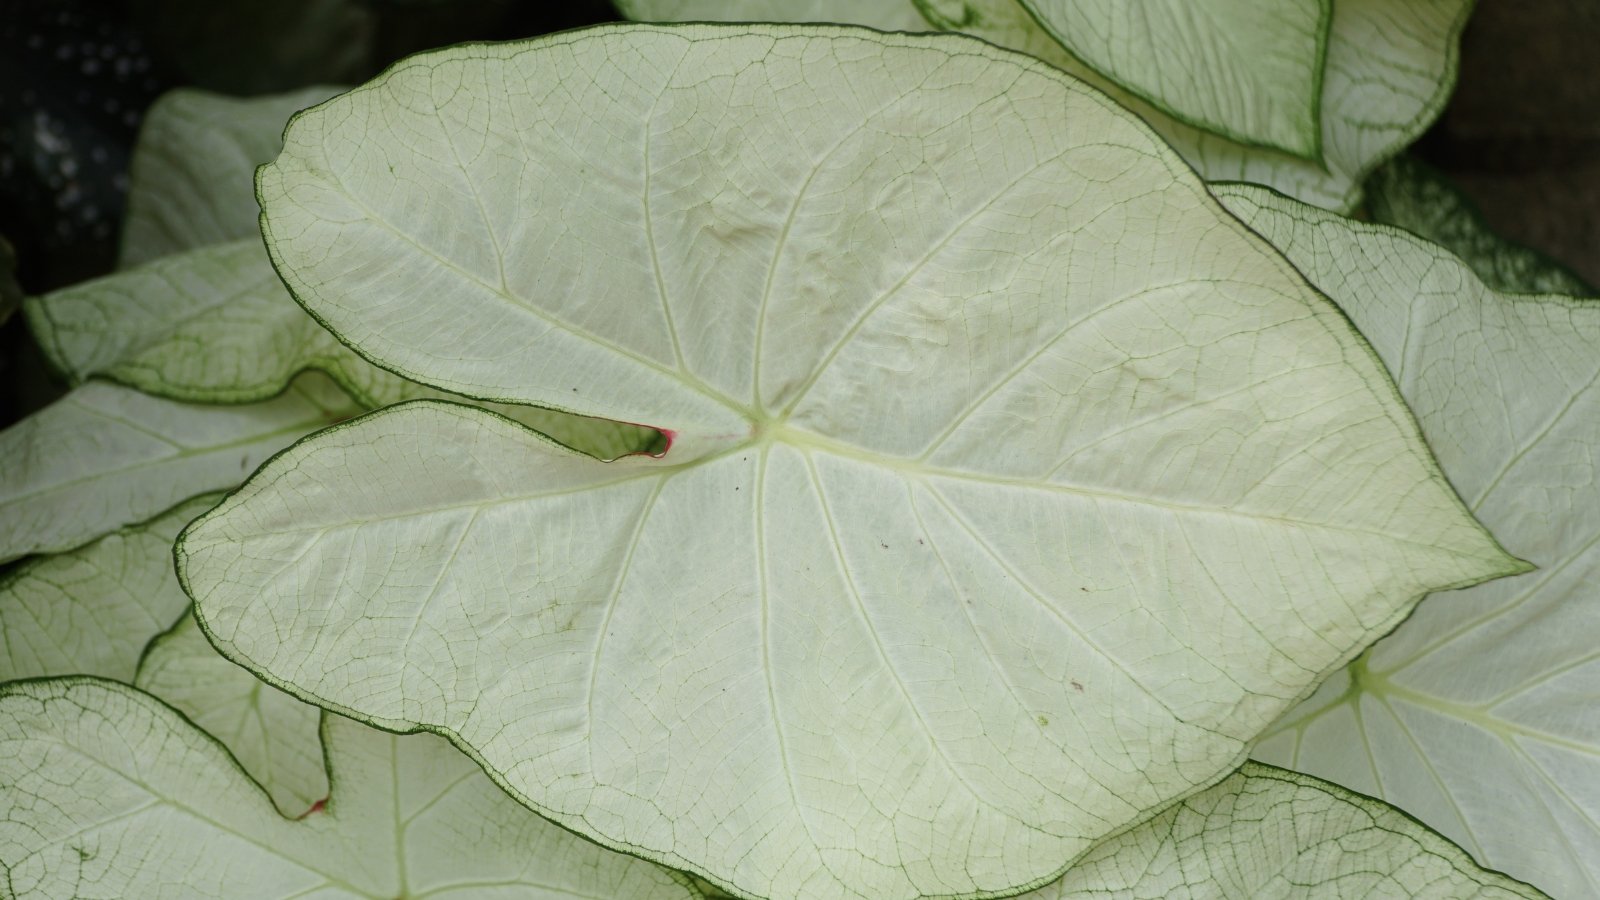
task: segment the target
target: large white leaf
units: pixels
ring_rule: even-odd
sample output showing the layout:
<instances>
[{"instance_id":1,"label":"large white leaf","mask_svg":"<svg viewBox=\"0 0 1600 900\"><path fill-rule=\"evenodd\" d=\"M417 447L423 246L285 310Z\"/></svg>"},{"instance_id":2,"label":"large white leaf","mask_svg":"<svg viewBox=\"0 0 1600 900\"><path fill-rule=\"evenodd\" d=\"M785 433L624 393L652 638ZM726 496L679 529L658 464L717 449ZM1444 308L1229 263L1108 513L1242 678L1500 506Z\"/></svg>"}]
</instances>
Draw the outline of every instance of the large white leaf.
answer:
<instances>
[{"instance_id":1,"label":"large white leaf","mask_svg":"<svg viewBox=\"0 0 1600 900\"><path fill-rule=\"evenodd\" d=\"M803 22L855 24L887 31L925 31L929 26L911 0L730 0L613 0L619 11L628 19L646 22L740 21L761 22Z\"/></svg>"},{"instance_id":2,"label":"large white leaf","mask_svg":"<svg viewBox=\"0 0 1600 900\"><path fill-rule=\"evenodd\" d=\"M1417 139L1442 109L1456 78L1459 36L1471 10L1471 0L1341 0L1333 5L1321 90L1321 161L1310 160L1267 148L1246 145L1178 121L1121 88L1072 55L1038 25L1019 0L916 0L928 19L940 27L962 31L1037 56L1106 91L1149 123L1207 179L1249 181L1266 185L1310 203L1337 210L1351 210L1360 199L1360 184L1367 172ZM1278 4L1257 4L1257 11L1276 9Z\"/></svg>"},{"instance_id":3,"label":"large white leaf","mask_svg":"<svg viewBox=\"0 0 1600 900\"><path fill-rule=\"evenodd\" d=\"M153 639L140 661L132 683L174 707L228 749L243 770L262 786L279 810L290 816L299 816L329 795L319 723L321 711L278 691L217 654L189 615L182 615L171 629ZM172 591L187 599L174 580Z\"/></svg>"},{"instance_id":4,"label":"large white leaf","mask_svg":"<svg viewBox=\"0 0 1600 900\"><path fill-rule=\"evenodd\" d=\"M94 675L131 682L146 644L186 612L190 601L177 582L172 565L172 544L180 530L199 514L213 507L220 496L208 495L192 499L150 521L116 531L75 550L27 561L0 577L0 681L77 674Z\"/></svg>"},{"instance_id":5,"label":"large white leaf","mask_svg":"<svg viewBox=\"0 0 1600 900\"><path fill-rule=\"evenodd\" d=\"M0 562L33 553L54 553L76 547L118 528L150 519L196 493L232 488L267 457L309 432L358 412L343 393L320 375L299 380L280 396L261 403L232 407L197 406L153 397L107 382L90 382L0 434Z\"/></svg>"},{"instance_id":6,"label":"large white leaf","mask_svg":"<svg viewBox=\"0 0 1600 900\"><path fill-rule=\"evenodd\" d=\"M1600 603L1600 478L1600 303L1557 296L1510 296L1489 290L1457 259L1432 245L1392 229L1349 222L1250 187L1227 189L1228 205L1283 248L1356 321L1394 373L1450 480L1508 548L1541 567L1520 577L1428 599L1404 625L1326 685L1257 749L1257 755L1389 800L1460 843L1482 861L1564 897L1600 896Z\"/></svg>"},{"instance_id":7,"label":"large white leaf","mask_svg":"<svg viewBox=\"0 0 1600 900\"><path fill-rule=\"evenodd\" d=\"M180 539L179 566L203 624L225 654L302 697L396 728L425 725L454 735L514 794L573 828L754 895L899 897L1001 891L1047 880L1098 839L1224 776L1260 728L1408 610L1420 592L1519 570L1469 518L1434 467L1380 366L1335 309L1215 203L1178 159L1121 109L1040 62L964 38L815 28L602 28L524 44L461 48L418 58L291 124L284 155L260 176L267 232L286 282L360 351L444 388L665 426L675 440L664 459L595 464L479 409L428 401L391 407L294 447Z\"/></svg>"},{"instance_id":8,"label":"large white leaf","mask_svg":"<svg viewBox=\"0 0 1600 900\"><path fill-rule=\"evenodd\" d=\"M0 836L0 868L16 898L185 896L243 898L421 897L690 898L698 895L675 873L593 845L523 809L494 786L471 761L432 735L393 736L332 716L323 725L329 779L335 787L326 805L297 820L286 819L217 742L150 696L113 682L64 679L0 685Z\"/></svg>"},{"instance_id":9,"label":"large white leaf","mask_svg":"<svg viewBox=\"0 0 1600 900\"><path fill-rule=\"evenodd\" d=\"M243 99L184 87L162 95L146 113L133 153L127 205L119 253L119 267L128 267L183 250L256 236L258 211L253 192L253 169L278 154L284 125L293 113L327 99L344 89L317 85L285 94Z\"/></svg>"},{"instance_id":10,"label":"large white leaf","mask_svg":"<svg viewBox=\"0 0 1600 900\"><path fill-rule=\"evenodd\" d=\"M1319 109L1332 0L1276 0L1266 4L1251 0L1020 0L1045 29L1080 61L1179 121L1232 138L1242 144L1272 147L1315 161L1320 154Z\"/></svg>"}]
</instances>

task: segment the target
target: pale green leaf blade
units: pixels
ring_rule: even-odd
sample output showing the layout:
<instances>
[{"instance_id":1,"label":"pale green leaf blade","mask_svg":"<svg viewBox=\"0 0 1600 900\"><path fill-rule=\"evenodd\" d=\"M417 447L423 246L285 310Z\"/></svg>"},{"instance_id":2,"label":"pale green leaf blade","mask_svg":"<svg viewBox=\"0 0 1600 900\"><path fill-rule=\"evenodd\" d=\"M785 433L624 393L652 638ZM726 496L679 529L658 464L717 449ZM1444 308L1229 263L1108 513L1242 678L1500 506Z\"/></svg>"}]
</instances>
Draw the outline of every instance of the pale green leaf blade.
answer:
<instances>
[{"instance_id":1,"label":"pale green leaf blade","mask_svg":"<svg viewBox=\"0 0 1600 900\"><path fill-rule=\"evenodd\" d=\"M1366 207L1374 221L1402 228L1447 249L1468 264L1485 284L1499 291L1522 293L1555 293L1578 297L1596 297L1600 292L1564 266L1533 249L1510 242L1496 234L1473 204L1442 174L1414 157L1400 156L1376 170L1366 182Z\"/></svg>"},{"instance_id":2,"label":"pale green leaf blade","mask_svg":"<svg viewBox=\"0 0 1600 900\"><path fill-rule=\"evenodd\" d=\"M172 253L258 235L258 209L253 192L252 173L256 166L268 162L280 151L283 127L293 113L334 96L344 88L315 86L283 94L249 98L238 98L191 88L179 88L161 96L146 113L131 159L127 206L119 252L118 267L130 267Z\"/></svg>"},{"instance_id":3,"label":"pale green leaf blade","mask_svg":"<svg viewBox=\"0 0 1600 900\"><path fill-rule=\"evenodd\" d=\"M76 384L98 375L158 396L198 403L250 403L276 396L301 372L312 368L326 373L364 405L377 406L419 396L425 390L371 365L344 346L299 307L283 287L258 236L174 253L149 263L28 300L26 309L32 330L53 365Z\"/></svg>"},{"instance_id":4,"label":"pale green leaf blade","mask_svg":"<svg viewBox=\"0 0 1600 900\"><path fill-rule=\"evenodd\" d=\"M245 898L428 896L694 898L677 874L598 847L535 816L506 797L469 759L431 735L393 736L332 716L323 729L332 794L325 806L297 821L285 818L216 741L149 695L113 682L65 679L0 685L0 831L0 866L17 898L79 896L90 887L98 897L181 896Z\"/></svg>"},{"instance_id":5,"label":"pale green leaf blade","mask_svg":"<svg viewBox=\"0 0 1600 900\"><path fill-rule=\"evenodd\" d=\"M1510 550L1540 566L1538 572L1428 599L1406 623L1328 684L1256 751L1264 761L1287 764L1388 800L1462 845L1481 861L1562 897L1600 894L1600 655L1596 655L1595 585L1600 582L1600 490L1595 449L1600 443L1600 303L1554 295L1506 296L1484 286L1458 258L1409 234L1334 217L1243 185L1220 190L1231 208L1285 249L1366 333L1395 376L1446 472L1471 508Z\"/></svg>"},{"instance_id":6,"label":"pale green leaf blade","mask_svg":"<svg viewBox=\"0 0 1600 900\"><path fill-rule=\"evenodd\" d=\"M1471 9L1471 0L1341 0L1333 4L1321 97L1321 164L1265 148L1247 146L1177 121L1113 83L1068 53L1040 27L1017 0L917 0L926 17L938 27L962 31L1040 57L1106 92L1139 115L1208 180L1237 180L1264 184L1309 203L1346 212L1360 201L1360 186L1367 173L1417 139L1442 110L1456 79L1459 38Z\"/></svg>"},{"instance_id":7,"label":"pale green leaf blade","mask_svg":"<svg viewBox=\"0 0 1600 900\"><path fill-rule=\"evenodd\" d=\"M1219 784L1164 811L1149 822L1097 846L1058 882L1023 896L1021 900L1086 900L1090 898L1254 898L1277 897L1359 898L1391 897L1412 900L1506 900L1545 897L1524 883L1478 867L1464 852L1406 815L1381 802L1304 775L1251 762Z\"/></svg>"},{"instance_id":8,"label":"pale green leaf blade","mask_svg":"<svg viewBox=\"0 0 1600 900\"><path fill-rule=\"evenodd\" d=\"M925 31L929 27L912 0L736 0L613 0L619 11L627 19L644 22L782 22L854 24L886 31Z\"/></svg>"},{"instance_id":9,"label":"pale green leaf blade","mask_svg":"<svg viewBox=\"0 0 1600 900\"><path fill-rule=\"evenodd\" d=\"M132 683L176 708L207 733L222 743L286 816L297 817L328 796L328 784L319 729L320 711L268 686L243 669L219 656L189 615L182 615L170 629L153 640L138 665L137 674ZM173 578L172 590L187 599Z\"/></svg>"},{"instance_id":10,"label":"pale green leaf blade","mask_svg":"<svg viewBox=\"0 0 1600 900\"><path fill-rule=\"evenodd\" d=\"M397 728L424 726L455 734L517 795L571 827L755 895L892 897L995 892L1043 882L1094 841L1225 775L1260 728L1408 611L1421 592L1517 570L1449 492L1377 361L1334 308L1212 200L1180 160L1119 108L1039 62L961 37L884 35L857 29L609 28L420 57L292 124L284 155L260 179L276 260L290 285L365 352L443 383L662 425L676 435L664 458L597 466L482 412L432 401L390 408L296 446L180 539L179 564L202 624L226 655L300 696ZM593 194L574 212L570 172ZM390 194L395 179L438 196ZM529 165L568 187L543 190Z\"/></svg>"},{"instance_id":11,"label":"pale green leaf blade","mask_svg":"<svg viewBox=\"0 0 1600 900\"><path fill-rule=\"evenodd\" d=\"M0 434L0 519L0 562L35 553L56 553L76 547L126 525L146 521L196 493L231 488L271 455L301 436L359 411L334 384L315 376L295 382L282 396L261 403L234 407L196 406L149 396L111 383L92 381Z\"/></svg>"},{"instance_id":12,"label":"pale green leaf blade","mask_svg":"<svg viewBox=\"0 0 1600 900\"><path fill-rule=\"evenodd\" d=\"M74 674L94 675L131 682L146 644L184 615L190 602L175 578L172 562L172 543L184 526L216 503L220 495L206 495L186 502L148 522L118 530L80 548L23 563L0 577L0 681Z\"/></svg>"},{"instance_id":13,"label":"pale green leaf blade","mask_svg":"<svg viewBox=\"0 0 1600 900\"><path fill-rule=\"evenodd\" d=\"M1278 0L1267 4L1246 0L1020 0L1044 28L1072 54L1099 73L1179 121L1227 137L1242 144L1269 147L1312 160L1319 158L1321 134L1319 112L1332 0Z\"/></svg>"}]
</instances>

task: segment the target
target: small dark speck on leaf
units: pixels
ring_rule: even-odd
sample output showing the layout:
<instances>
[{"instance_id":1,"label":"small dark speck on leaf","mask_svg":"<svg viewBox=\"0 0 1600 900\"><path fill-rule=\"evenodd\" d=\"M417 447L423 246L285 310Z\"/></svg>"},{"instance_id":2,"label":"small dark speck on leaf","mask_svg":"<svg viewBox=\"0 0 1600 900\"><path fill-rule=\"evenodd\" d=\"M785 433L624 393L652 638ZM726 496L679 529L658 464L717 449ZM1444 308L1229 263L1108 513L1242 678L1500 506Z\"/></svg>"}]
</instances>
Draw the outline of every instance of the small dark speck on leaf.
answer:
<instances>
[{"instance_id":1,"label":"small dark speck on leaf","mask_svg":"<svg viewBox=\"0 0 1600 900\"><path fill-rule=\"evenodd\" d=\"M919 538L918 540L918 544L921 545L925 545L925 541L923 539Z\"/></svg>"},{"instance_id":2,"label":"small dark speck on leaf","mask_svg":"<svg viewBox=\"0 0 1600 900\"><path fill-rule=\"evenodd\" d=\"M1084 692L1084 686L1080 683L1075 680L1071 680L1069 683L1073 689L1080 693Z\"/></svg>"},{"instance_id":3,"label":"small dark speck on leaf","mask_svg":"<svg viewBox=\"0 0 1600 900\"><path fill-rule=\"evenodd\" d=\"M248 455L246 455L241 457L241 461L240 465L242 470L246 469L248 464Z\"/></svg>"},{"instance_id":4,"label":"small dark speck on leaf","mask_svg":"<svg viewBox=\"0 0 1600 900\"><path fill-rule=\"evenodd\" d=\"M889 545L886 543L880 541L880 544L881 548L885 549L889 549Z\"/></svg>"},{"instance_id":5,"label":"small dark speck on leaf","mask_svg":"<svg viewBox=\"0 0 1600 900\"><path fill-rule=\"evenodd\" d=\"M1088 592L1088 588L1086 587L1080 587L1080 591L1084 592Z\"/></svg>"}]
</instances>

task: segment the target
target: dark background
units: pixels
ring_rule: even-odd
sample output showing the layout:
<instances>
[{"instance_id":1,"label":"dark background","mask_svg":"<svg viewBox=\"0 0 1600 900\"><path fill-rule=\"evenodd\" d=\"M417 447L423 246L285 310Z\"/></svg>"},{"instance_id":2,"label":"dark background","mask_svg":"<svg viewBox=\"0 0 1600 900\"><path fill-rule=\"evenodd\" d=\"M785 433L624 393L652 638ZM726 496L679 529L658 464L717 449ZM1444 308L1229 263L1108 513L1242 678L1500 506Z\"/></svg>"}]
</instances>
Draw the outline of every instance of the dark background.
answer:
<instances>
[{"instance_id":1,"label":"dark background","mask_svg":"<svg viewBox=\"0 0 1600 900\"><path fill-rule=\"evenodd\" d=\"M15 248L14 284L8 286L10 256L0 243L0 315L6 292L40 293L108 272L113 263L132 143L144 111L160 92L184 84L240 95L278 92L315 83L359 83L408 53L459 41L516 39L617 18L609 0L192 0L0 0L0 234ZM1452 103L1414 152L1451 176L1501 234L1547 252L1592 283L1600 283L1600 77L1592 73L1600 37L1600 3L1595 0L1481 0L1463 40L1461 75ZM0 324L0 428L63 391L47 372L19 316Z\"/></svg>"}]
</instances>

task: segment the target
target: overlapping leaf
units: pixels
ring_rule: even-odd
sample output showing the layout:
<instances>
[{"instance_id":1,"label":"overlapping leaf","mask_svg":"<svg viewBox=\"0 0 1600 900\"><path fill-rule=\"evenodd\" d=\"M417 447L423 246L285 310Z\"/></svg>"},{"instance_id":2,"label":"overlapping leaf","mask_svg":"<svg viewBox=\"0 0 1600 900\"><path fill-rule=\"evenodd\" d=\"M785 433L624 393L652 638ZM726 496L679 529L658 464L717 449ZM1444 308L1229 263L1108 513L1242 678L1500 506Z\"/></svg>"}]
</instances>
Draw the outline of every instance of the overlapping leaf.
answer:
<instances>
[{"instance_id":1,"label":"overlapping leaf","mask_svg":"<svg viewBox=\"0 0 1600 900\"><path fill-rule=\"evenodd\" d=\"M1520 577L1431 598L1404 625L1326 685L1256 750L1257 755L1387 799L1458 842L1480 860L1563 897L1600 894L1600 654L1596 650L1600 541L1600 303L1553 295L1511 296L1486 288L1458 258L1407 234L1334 217L1253 188L1236 187L1223 193L1230 207L1277 244L1353 318L1394 373L1449 478L1478 515L1511 550L1541 567Z\"/></svg>"},{"instance_id":2,"label":"overlapping leaf","mask_svg":"<svg viewBox=\"0 0 1600 900\"><path fill-rule=\"evenodd\" d=\"M291 114L338 94L343 88L315 86L283 94L243 99L186 87L164 94L146 113L132 157L128 199L119 252L119 266L126 268L189 249L258 236L252 173L255 167L270 161L280 151L283 126Z\"/></svg>"},{"instance_id":3,"label":"overlapping leaf","mask_svg":"<svg viewBox=\"0 0 1600 900\"><path fill-rule=\"evenodd\" d=\"M1170 808L1146 824L1098 846L1057 883L1023 896L1022 900L1086 900L1090 898L1240 898L1281 897L1354 898L1394 897L1421 900L1506 900L1545 896L1527 885L1479 867L1457 847L1390 806L1304 775L1248 762L1239 772L1212 788Z\"/></svg>"},{"instance_id":4,"label":"overlapping leaf","mask_svg":"<svg viewBox=\"0 0 1600 900\"><path fill-rule=\"evenodd\" d=\"M131 682L146 644L186 613L189 603L173 572L171 547L181 528L216 504L218 494L193 498L148 522L124 528L77 549L26 562L0 577L0 681L74 674L94 675Z\"/></svg>"},{"instance_id":5,"label":"overlapping leaf","mask_svg":"<svg viewBox=\"0 0 1600 900\"><path fill-rule=\"evenodd\" d=\"M90 382L0 434L0 526L0 562L34 553L55 553L74 548L119 528L150 519L197 493L231 488L268 457L301 436L360 411L334 384L314 374L296 381L281 396L259 403L233 407L197 406L154 397L106 382Z\"/></svg>"},{"instance_id":6,"label":"overlapping leaf","mask_svg":"<svg viewBox=\"0 0 1600 900\"><path fill-rule=\"evenodd\" d=\"M97 374L154 395L202 403L239 403L259 401L277 394L299 373L310 368L325 372L365 406L379 406L427 394L426 389L372 366L344 346L292 301L273 270L259 236L175 253L150 263L26 301L31 328L54 366L77 383ZM234 176L248 180L242 169Z\"/></svg>"},{"instance_id":7,"label":"overlapping leaf","mask_svg":"<svg viewBox=\"0 0 1600 900\"><path fill-rule=\"evenodd\" d=\"M1339 314L1212 200L1177 158L1120 109L1042 64L963 37L883 35L855 29L602 28L521 45L463 47L415 59L291 125L284 155L260 176L265 229L280 271L301 300L362 353L423 382L481 397L566 407L670 430L667 458L597 465L479 409L428 401L391 407L296 446L180 539L180 568L202 624L229 656L299 695L388 726L440 728L471 748L504 786L567 826L755 895L896 897L1002 891L1048 879L1099 838L1223 777L1254 734L1321 676L1404 615L1420 592L1515 570L1448 491L1379 366Z\"/></svg>"},{"instance_id":8,"label":"overlapping leaf","mask_svg":"<svg viewBox=\"0 0 1600 900\"><path fill-rule=\"evenodd\" d=\"M1455 81L1459 36L1472 6L1469 0L1341 0L1333 4L1321 90L1321 161L1240 143L1178 121L1113 83L1070 54L1038 25L1019 0L916 0L927 18L939 27L962 31L1039 57L1102 89L1138 114L1168 141L1207 179L1248 181L1263 184L1310 203L1336 210L1351 210L1360 199L1360 183L1371 169L1415 140L1441 111ZM1040 7L1056 0L1037 0Z\"/></svg>"},{"instance_id":9,"label":"overlapping leaf","mask_svg":"<svg viewBox=\"0 0 1600 900\"><path fill-rule=\"evenodd\" d=\"M191 615L183 615L172 628L154 639L140 661L134 684L177 709L229 750L242 769L258 783L282 813L295 818L329 795L319 723L321 711L272 688L217 654L200 631ZM160 765L166 761L154 757L146 763ZM174 581L172 588L180 597L186 597Z\"/></svg>"},{"instance_id":10,"label":"overlapping leaf","mask_svg":"<svg viewBox=\"0 0 1600 900\"><path fill-rule=\"evenodd\" d=\"M391 736L338 717L326 717L323 727L332 793L325 806L298 820L285 819L221 746L170 708L141 692L109 681L61 679L0 685L0 856L7 887L16 897L109 896L119 897L188 896L241 898L454 896L684 898L699 896L676 873L600 848L534 815L507 797L468 759L433 735Z\"/></svg>"},{"instance_id":11,"label":"overlapping leaf","mask_svg":"<svg viewBox=\"0 0 1600 900\"><path fill-rule=\"evenodd\" d=\"M1077 59L1175 119L1246 144L1271 147L1315 161L1319 158L1321 137L1319 110L1329 24L1334 4L1329 0L1285 0L1264 4L1247 0L1134 0L1021 0L1022 4L1055 39Z\"/></svg>"}]
</instances>

